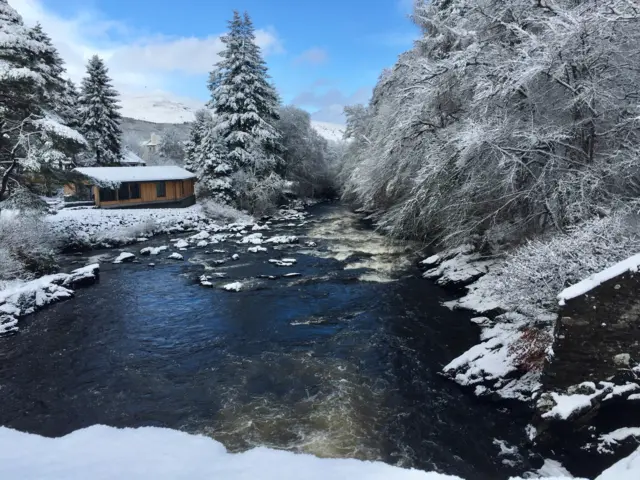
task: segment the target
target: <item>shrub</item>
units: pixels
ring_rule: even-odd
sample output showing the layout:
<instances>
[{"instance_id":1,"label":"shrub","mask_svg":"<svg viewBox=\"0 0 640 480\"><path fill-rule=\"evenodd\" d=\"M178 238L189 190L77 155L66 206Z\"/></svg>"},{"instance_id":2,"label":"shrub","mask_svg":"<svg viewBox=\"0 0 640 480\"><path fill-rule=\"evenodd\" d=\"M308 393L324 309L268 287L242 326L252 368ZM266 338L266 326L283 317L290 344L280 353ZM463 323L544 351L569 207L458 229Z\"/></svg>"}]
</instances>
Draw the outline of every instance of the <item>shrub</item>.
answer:
<instances>
[{"instance_id":1,"label":"shrub","mask_svg":"<svg viewBox=\"0 0 640 480\"><path fill-rule=\"evenodd\" d=\"M8 280L13 278L43 275L53 272L57 266L55 259L55 250L60 246L60 238L52 232L48 225L44 220L40 212L31 210L24 210L19 212L15 210L3 210L0 214L0 244L4 252L0 264L5 267L0 274L3 280Z\"/></svg>"}]
</instances>

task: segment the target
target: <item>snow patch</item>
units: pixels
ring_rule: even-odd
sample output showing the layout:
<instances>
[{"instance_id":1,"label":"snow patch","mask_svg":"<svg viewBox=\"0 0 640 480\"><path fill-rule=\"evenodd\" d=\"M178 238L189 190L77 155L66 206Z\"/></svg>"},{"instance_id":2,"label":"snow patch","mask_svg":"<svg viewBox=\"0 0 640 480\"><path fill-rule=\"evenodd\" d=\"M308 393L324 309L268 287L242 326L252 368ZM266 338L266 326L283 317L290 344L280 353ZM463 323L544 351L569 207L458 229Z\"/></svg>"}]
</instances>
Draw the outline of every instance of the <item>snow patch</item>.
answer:
<instances>
[{"instance_id":1,"label":"snow patch","mask_svg":"<svg viewBox=\"0 0 640 480\"><path fill-rule=\"evenodd\" d=\"M640 254L635 255L612 266L604 270L590 276L574 285L567 288L558 295L559 304L564 305L566 301L585 294L605 282L628 272L637 272L640 265Z\"/></svg>"}]
</instances>

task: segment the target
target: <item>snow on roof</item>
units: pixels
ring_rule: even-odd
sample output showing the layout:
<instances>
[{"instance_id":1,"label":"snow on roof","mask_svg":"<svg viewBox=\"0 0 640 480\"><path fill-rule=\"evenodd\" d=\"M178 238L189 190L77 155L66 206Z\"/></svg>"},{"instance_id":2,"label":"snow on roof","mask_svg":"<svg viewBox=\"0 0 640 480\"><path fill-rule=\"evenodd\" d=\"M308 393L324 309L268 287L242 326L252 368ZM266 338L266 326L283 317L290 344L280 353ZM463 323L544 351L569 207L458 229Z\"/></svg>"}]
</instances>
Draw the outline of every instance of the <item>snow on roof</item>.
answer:
<instances>
[{"instance_id":1,"label":"snow on roof","mask_svg":"<svg viewBox=\"0 0 640 480\"><path fill-rule=\"evenodd\" d=\"M75 171L88 177L101 184L119 184L123 182L146 182L157 181L182 180L195 178L195 175L182 168L175 166L140 166L138 167L96 167L76 168Z\"/></svg>"},{"instance_id":2,"label":"snow on roof","mask_svg":"<svg viewBox=\"0 0 640 480\"><path fill-rule=\"evenodd\" d=\"M123 157L120 162L120 163L125 164L138 164L145 165L145 161L132 151L127 149L124 153Z\"/></svg>"},{"instance_id":3,"label":"snow on roof","mask_svg":"<svg viewBox=\"0 0 640 480\"><path fill-rule=\"evenodd\" d=\"M564 290L558 295L559 303L562 307L566 301L582 295L590 291L605 282L628 272L637 272L640 265L640 254L635 255L612 266L602 271L590 276L576 284L569 287Z\"/></svg>"}]
</instances>

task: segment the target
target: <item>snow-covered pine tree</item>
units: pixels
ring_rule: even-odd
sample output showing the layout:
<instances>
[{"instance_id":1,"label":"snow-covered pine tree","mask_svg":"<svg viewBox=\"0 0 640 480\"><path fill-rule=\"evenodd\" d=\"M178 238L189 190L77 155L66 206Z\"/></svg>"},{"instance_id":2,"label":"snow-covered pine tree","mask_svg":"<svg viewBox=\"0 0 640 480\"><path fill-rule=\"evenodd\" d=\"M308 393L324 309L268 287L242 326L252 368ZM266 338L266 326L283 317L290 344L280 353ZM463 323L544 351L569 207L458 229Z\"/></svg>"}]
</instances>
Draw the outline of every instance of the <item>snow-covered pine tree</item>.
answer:
<instances>
[{"instance_id":1,"label":"snow-covered pine tree","mask_svg":"<svg viewBox=\"0 0 640 480\"><path fill-rule=\"evenodd\" d=\"M119 112L118 93L111 84L111 80L108 75L108 70L101 58L96 55L89 60L87 67L87 75L83 80L81 86L81 93L79 99L80 110L81 130L89 143L92 156L91 160L100 165L107 165L118 164L122 158L121 145L121 116Z\"/></svg>"},{"instance_id":2,"label":"snow-covered pine tree","mask_svg":"<svg viewBox=\"0 0 640 480\"><path fill-rule=\"evenodd\" d=\"M5 198L11 187L17 186L24 177L24 173L29 170L36 171L41 169L47 161L52 160L53 155L42 155L41 146L48 151L54 151L58 146L71 144L84 145L86 140L76 131L64 124L55 111L50 110L46 100L50 97L46 89L47 79L44 74L49 71L45 59L49 46L33 36L32 31L25 27L19 14L8 4L7 0L0 0L0 196L0 200Z\"/></svg>"},{"instance_id":3,"label":"snow-covered pine tree","mask_svg":"<svg viewBox=\"0 0 640 480\"><path fill-rule=\"evenodd\" d=\"M220 203L229 204L235 197L231 176L233 169L229 163L226 155L227 151L218 135L213 122L209 121L204 124L202 140L197 150L198 168L197 174L199 181L199 193Z\"/></svg>"},{"instance_id":4,"label":"snow-covered pine tree","mask_svg":"<svg viewBox=\"0 0 640 480\"><path fill-rule=\"evenodd\" d=\"M226 47L220 55L222 58L211 73L208 86L212 96L209 106L213 111L219 138L223 141L228 152L228 162L234 170L240 168L251 174L258 176L266 176L274 170L280 161L280 134L273 124L278 117L279 98L269 79L266 66L255 40L254 28L247 13L243 17L236 11L229 25L229 33L221 38Z\"/></svg>"},{"instance_id":5,"label":"snow-covered pine tree","mask_svg":"<svg viewBox=\"0 0 640 480\"><path fill-rule=\"evenodd\" d=\"M77 93L73 84L70 80L64 77L66 71L63 60L49 37L43 30L41 25L37 24L29 33L31 39L44 47L40 56L40 62L34 65L34 70L44 78L44 95L42 108L46 111L47 116L74 129L79 127L77 108ZM46 136L40 139L40 145L33 145L38 149L48 165L53 168L60 167L72 163L76 156L85 146L73 141L64 141Z\"/></svg>"},{"instance_id":6,"label":"snow-covered pine tree","mask_svg":"<svg viewBox=\"0 0 640 480\"><path fill-rule=\"evenodd\" d=\"M201 109L195 112L195 120L191 127L189 139L185 147L184 164L185 168L193 173L198 173L200 166L200 160L199 156L200 148L205 132L205 127L207 123L211 123L212 119L210 111L205 109Z\"/></svg>"}]
</instances>

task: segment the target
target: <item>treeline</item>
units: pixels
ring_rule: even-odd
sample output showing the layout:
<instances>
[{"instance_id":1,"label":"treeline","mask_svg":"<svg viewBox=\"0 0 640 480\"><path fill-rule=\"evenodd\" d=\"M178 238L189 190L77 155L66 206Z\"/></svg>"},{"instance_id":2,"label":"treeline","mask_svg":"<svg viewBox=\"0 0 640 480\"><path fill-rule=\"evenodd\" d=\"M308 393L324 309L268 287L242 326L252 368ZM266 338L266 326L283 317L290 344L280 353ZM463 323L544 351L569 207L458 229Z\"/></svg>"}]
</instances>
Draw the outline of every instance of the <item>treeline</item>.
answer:
<instances>
[{"instance_id":1,"label":"treeline","mask_svg":"<svg viewBox=\"0 0 640 480\"><path fill-rule=\"evenodd\" d=\"M448 247L470 242L499 249L546 232L565 232L580 223L637 204L640 191L640 6L627 0L433 0L417 2L413 19L423 33L412 49L401 56L394 67L382 73L369 105L347 108L349 145L338 176L344 197L376 213L380 226L399 237L416 237Z\"/></svg>"},{"instance_id":2,"label":"treeline","mask_svg":"<svg viewBox=\"0 0 640 480\"><path fill-rule=\"evenodd\" d=\"M219 203L231 204L254 213L265 213L274 208L289 195L320 196L329 194L331 185L329 174L331 161L334 157L328 144L312 127L309 115L304 111L291 107L282 108L280 100L267 72L267 68L255 39L254 25L248 15L235 12L227 34L221 38L224 48L209 78L208 86L211 96L206 109L197 112L185 153L185 167L198 175L197 193L200 198L210 198Z\"/></svg>"},{"instance_id":3,"label":"treeline","mask_svg":"<svg viewBox=\"0 0 640 480\"><path fill-rule=\"evenodd\" d=\"M115 165L122 159L120 120L117 101L118 94L112 86L104 62L95 55L88 63L87 74L79 90L67 77L64 62L49 37L39 24L30 29L24 25L22 19L6 0L0 1L0 202L25 186L36 190L61 185L63 172L79 164Z\"/></svg>"}]
</instances>

